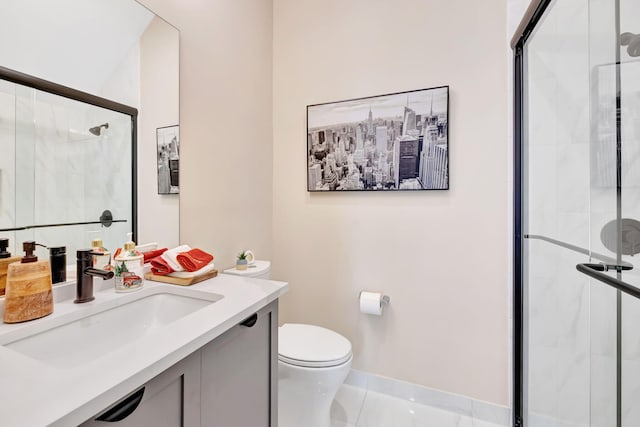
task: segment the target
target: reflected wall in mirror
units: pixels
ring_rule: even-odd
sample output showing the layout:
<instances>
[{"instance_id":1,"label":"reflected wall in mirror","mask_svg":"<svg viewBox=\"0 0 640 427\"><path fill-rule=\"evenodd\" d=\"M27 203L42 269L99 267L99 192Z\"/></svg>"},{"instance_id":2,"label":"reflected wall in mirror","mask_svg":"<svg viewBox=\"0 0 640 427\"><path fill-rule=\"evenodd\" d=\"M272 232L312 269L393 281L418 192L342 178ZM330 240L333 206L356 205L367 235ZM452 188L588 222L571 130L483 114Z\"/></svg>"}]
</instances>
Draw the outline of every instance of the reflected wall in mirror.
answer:
<instances>
[{"instance_id":1,"label":"reflected wall in mirror","mask_svg":"<svg viewBox=\"0 0 640 427\"><path fill-rule=\"evenodd\" d=\"M129 116L0 79L0 229L44 224L97 221L103 210L110 209L115 219L128 220L105 228L100 225L42 228L0 233L0 237L10 237L12 253L19 255L22 241L32 239L49 246L67 246L67 265L75 264L75 249L89 247L92 238L101 237L107 248L113 251L125 241L127 232L136 231L139 243L155 241L166 247L179 244L178 227L179 195L157 195L156 128L179 123L179 31L134 0L15 0L2 2L0 9L4 24L0 29L0 37L11 42L0 45L0 66L138 109L137 134L137 153L132 151L132 120ZM138 216L138 230L133 230L133 217ZM48 254L40 248L38 255L44 258ZM137 156L137 185L134 176ZM138 210L132 201L137 194Z\"/></svg>"}]
</instances>

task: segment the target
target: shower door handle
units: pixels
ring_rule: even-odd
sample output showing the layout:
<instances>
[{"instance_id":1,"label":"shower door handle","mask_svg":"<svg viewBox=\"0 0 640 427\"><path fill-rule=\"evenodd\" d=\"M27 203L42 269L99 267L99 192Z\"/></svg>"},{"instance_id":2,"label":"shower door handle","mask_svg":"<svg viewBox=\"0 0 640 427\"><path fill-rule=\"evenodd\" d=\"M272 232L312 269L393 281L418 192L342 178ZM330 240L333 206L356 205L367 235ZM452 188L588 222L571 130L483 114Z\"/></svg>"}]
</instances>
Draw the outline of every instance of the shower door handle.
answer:
<instances>
[{"instance_id":1,"label":"shower door handle","mask_svg":"<svg viewBox=\"0 0 640 427\"><path fill-rule=\"evenodd\" d=\"M580 272L589 276L612 287L636 298L640 299L640 288L637 287L618 279L602 273L609 270L614 270L618 271L625 270L631 270L631 267L625 266L601 264L586 263L576 264L576 269Z\"/></svg>"}]
</instances>

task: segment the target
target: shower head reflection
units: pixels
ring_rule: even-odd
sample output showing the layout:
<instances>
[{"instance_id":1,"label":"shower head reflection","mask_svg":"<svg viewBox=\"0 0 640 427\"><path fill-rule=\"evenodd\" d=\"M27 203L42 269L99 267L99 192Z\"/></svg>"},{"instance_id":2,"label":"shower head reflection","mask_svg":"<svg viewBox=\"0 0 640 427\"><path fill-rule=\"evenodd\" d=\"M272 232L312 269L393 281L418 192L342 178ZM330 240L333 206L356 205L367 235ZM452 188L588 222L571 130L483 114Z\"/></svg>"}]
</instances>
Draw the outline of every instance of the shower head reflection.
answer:
<instances>
[{"instance_id":1,"label":"shower head reflection","mask_svg":"<svg viewBox=\"0 0 640 427\"><path fill-rule=\"evenodd\" d=\"M109 127L109 123L103 123L103 124L90 128L89 131L92 134L96 136L100 136L102 133L102 129L108 129Z\"/></svg>"},{"instance_id":2,"label":"shower head reflection","mask_svg":"<svg viewBox=\"0 0 640 427\"><path fill-rule=\"evenodd\" d=\"M640 57L640 34L634 34L629 32L621 33L620 40L621 46L627 46L627 53L632 57Z\"/></svg>"}]
</instances>

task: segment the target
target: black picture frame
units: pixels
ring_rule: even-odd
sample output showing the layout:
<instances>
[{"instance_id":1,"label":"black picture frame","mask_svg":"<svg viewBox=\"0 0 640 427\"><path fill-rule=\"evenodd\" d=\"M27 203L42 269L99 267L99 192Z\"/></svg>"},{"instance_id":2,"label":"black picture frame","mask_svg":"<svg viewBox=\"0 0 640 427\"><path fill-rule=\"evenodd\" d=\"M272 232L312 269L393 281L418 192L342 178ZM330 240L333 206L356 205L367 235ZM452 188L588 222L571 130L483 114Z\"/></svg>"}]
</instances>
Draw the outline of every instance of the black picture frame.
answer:
<instances>
[{"instance_id":1,"label":"black picture frame","mask_svg":"<svg viewBox=\"0 0 640 427\"><path fill-rule=\"evenodd\" d=\"M157 152L157 173L158 195L179 194L179 140L179 125L173 125L171 126L161 127L156 129Z\"/></svg>"},{"instance_id":2,"label":"black picture frame","mask_svg":"<svg viewBox=\"0 0 640 427\"><path fill-rule=\"evenodd\" d=\"M449 85L315 104L307 105L307 192L358 191L383 191L449 190Z\"/></svg>"}]
</instances>

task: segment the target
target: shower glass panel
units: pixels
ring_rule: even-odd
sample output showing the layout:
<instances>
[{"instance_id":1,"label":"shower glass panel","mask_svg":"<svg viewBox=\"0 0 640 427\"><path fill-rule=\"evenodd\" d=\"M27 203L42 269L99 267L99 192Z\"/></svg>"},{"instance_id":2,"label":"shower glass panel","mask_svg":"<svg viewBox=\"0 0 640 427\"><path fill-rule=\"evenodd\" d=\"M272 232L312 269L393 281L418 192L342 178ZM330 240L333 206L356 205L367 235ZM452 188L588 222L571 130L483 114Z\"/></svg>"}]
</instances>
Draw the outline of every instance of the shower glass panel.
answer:
<instances>
[{"instance_id":1,"label":"shower glass panel","mask_svg":"<svg viewBox=\"0 0 640 427\"><path fill-rule=\"evenodd\" d=\"M563 247L563 242L585 249L589 247L590 233L589 155L590 145L589 96L588 3L584 0L559 0L549 9L525 47L526 69L525 105L527 110L525 131L526 145L524 156L528 158L525 174L527 185L524 197L526 221L523 230L528 237L525 241L525 287L529 303L528 324L528 425L534 426L559 421L571 421L578 425L588 425L589 415L589 279L575 270L575 265L588 260L588 255Z\"/></svg>"},{"instance_id":2,"label":"shower glass panel","mask_svg":"<svg viewBox=\"0 0 640 427\"><path fill-rule=\"evenodd\" d=\"M67 250L67 265L75 265L75 250L89 247L92 239L101 237L106 248L117 249L125 239L127 233L132 231L132 192L133 184L132 163L132 116L38 90L27 86L0 80L0 199L0 237L9 237L11 245L10 251L21 254L21 242L29 239L48 246L65 246ZM105 210L109 210L116 221L108 227L96 224ZM44 259L49 255L44 249L38 249L38 255ZM22 227L26 229L11 231L1 230ZM89 222L95 224L59 225Z\"/></svg>"},{"instance_id":3,"label":"shower glass panel","mask_svg":"<svg viewBox=\"0 0 640 427\"><path fill-rule=\"evenodd\" d=\"M620 33L628 37L622 37L619 54L620 104L621 165L621 216L624 222L621 226L621 245L622 260L637 265L636 269L624 272L624 281L640 287L640 201L640 3L636 0L621 0L619 7ZM640 426L640 301L628 295L622 295L620 312L621 326L620 360L621 364L621 399L620 406L622 425L625 427ZM630 41L624 38L632 37Z\"/></svg>"},{"instance_id":4,"label":"shower glass panel","mask_svg":"<svg viewBox=\"0 0 640 427\"><path fill-rule=\"evenodd\" d=\"M533 17L530 32L524 31L516 50L516 87L520 92L519 117L520 181L516 184L521 213L516 219L521 255L516 257L516 304L521 313L521 324L516 323L516 334L521 343L521 360L516 360L520 370L521 382L514 394L520 406L514 415L514 426L576 426L623 427L640 426L640 289L640 178L640 36L635 42L633 36L640 31L640 3L636 0L541 0Z\"/></svg>"}]
</instances>

